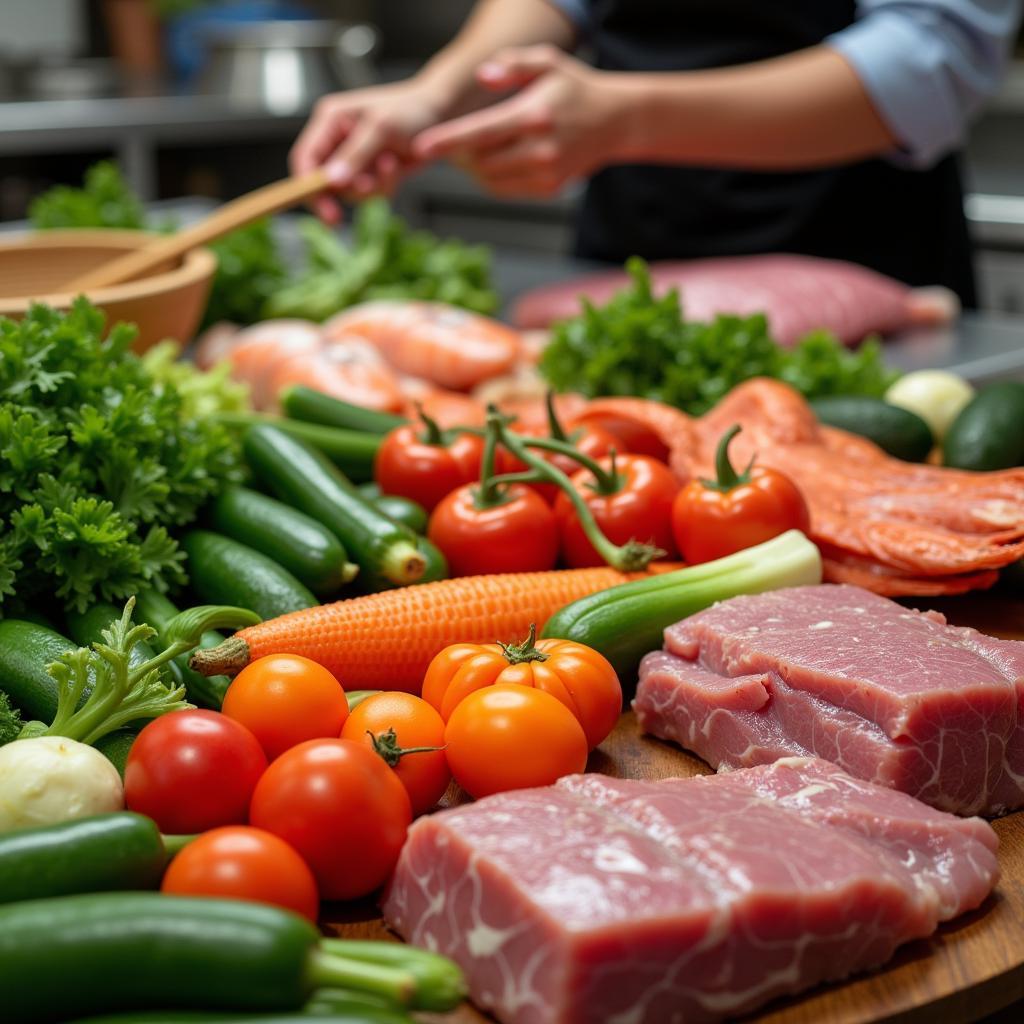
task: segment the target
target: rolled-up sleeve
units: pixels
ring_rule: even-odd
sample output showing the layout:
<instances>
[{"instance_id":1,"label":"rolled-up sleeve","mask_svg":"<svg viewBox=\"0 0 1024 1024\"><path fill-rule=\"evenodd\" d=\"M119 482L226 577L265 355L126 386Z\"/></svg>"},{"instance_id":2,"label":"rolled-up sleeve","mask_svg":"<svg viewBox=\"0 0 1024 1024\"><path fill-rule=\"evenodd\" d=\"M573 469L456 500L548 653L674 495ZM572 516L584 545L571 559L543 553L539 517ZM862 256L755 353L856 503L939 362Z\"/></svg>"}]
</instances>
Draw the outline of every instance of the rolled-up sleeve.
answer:
<instances>
[{"instance_id":1,"label":"rolled-up sleeve","mask_svg":"<svg viewBox=\"0 0 1024 1024\"><path fill-rule=\"evenodd\" d=\"M997 91L1006 70L1013 37L1021 15L1022 0L858 0L856 22L825 40L825 44L842 54L858 74L883 119L901 144L900 151L890 155L895 161L925 168L961 143L970 117Z\"/></svg>"}]
</instances>

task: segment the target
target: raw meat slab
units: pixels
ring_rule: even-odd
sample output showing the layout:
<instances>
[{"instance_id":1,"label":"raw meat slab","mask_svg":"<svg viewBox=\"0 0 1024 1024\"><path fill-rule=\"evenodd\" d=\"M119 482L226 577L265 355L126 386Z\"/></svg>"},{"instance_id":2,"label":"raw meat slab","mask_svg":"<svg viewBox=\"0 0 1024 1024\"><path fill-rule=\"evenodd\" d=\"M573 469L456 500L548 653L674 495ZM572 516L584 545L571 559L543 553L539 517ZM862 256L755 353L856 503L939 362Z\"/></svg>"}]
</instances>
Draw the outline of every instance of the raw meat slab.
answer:
<instances>
[{"instance_id":1,"label":"raw meat slab","mask_svg":"<svg viewBox=\"0 0 1024 1024\"><path fill-rule=\"evenodd\" d=\"M751 1010L773 998L884 963L900 943L932 933L937 924L981 903L997 879L995 834L986 823L936 812L910 797L851 777L820 759L786 758L772 764L720 776L650 782L615 780L595 775L566 778L554 787L503 794L423 818L412 827L385 901L384 917L405 939L452 956L467 972L474 1001L506 1024L666 1024L718 1020Z\"/></svg>"},{"instance_id":2,"label":"raw meat slab","mask_svg":"<svg viewBox=\"0 0 1024 1024\"><path fill-rule=\"evenodd\" d=\"M821 584L726 601L666 629L664 651L650 653L642 663L635 707L642 727L651 734L680 743L719 769L741 768L787 755L814 755L832 760L850 773L908 793L936 807L962 814L995 814L1024 805L1024 643L991 638L971 629L949 626L939 613L918 613L857 587Z\"/></svg>"}]
</instances>

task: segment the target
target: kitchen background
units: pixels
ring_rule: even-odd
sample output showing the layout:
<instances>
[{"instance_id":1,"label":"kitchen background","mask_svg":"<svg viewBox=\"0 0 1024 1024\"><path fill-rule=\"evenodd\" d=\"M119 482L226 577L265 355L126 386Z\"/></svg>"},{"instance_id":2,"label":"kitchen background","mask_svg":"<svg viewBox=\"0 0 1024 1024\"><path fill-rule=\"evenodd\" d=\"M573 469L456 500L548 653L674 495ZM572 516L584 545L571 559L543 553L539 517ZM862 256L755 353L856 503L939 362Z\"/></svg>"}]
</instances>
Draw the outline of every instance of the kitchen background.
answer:
<instances>
[{"instance_id":1,"label":"kitchen background","mask_svg":"<svg viewBox=\"0 0 1024 1024\"><path fill-rule=\"evenodd\" d=\"M22 218L32 197L55 183L78 184L86 167L102 157L115 156L137 191L147 200L199 195L226 199L284 175L286 153L316 96L325 90L405 77L455 32L473 0L28 0L1 0L0 5L0 221ZM966 152L969 193L966 203L978 247L983 308L1024 314L1024 34L1003 91L973 126ZM507 246L523 251L561 252L568 248L574 190L548 202L503 202L485 194L453 167L431 166L405 185L396 201L405 216L440 233ZM308 18L305 26L267 24L267 18Z\"/></svg>"}]
</instances>

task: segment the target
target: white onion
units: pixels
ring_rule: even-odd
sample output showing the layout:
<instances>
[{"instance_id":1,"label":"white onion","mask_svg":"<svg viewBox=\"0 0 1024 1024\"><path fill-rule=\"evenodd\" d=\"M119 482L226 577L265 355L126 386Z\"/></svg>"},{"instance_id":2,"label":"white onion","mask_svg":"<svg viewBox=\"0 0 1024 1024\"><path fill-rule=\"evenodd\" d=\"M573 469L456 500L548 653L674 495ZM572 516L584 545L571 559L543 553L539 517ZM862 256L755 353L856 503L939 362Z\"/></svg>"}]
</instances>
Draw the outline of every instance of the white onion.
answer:
<instances>
[{"instance_id":1,"label":"white onion","mask_svg":"<svg viewBox=\"0 0 1024 1024\"><path fill-rule=\"evenodd\" d=\"M909 373L899 379L890 387L885 396L887 402L916 414L928 424L936 441L940 443L953 421L974 396L975 392L969 383L954 373L943 370L922 370Z\"/></svg>"}]
</instances>

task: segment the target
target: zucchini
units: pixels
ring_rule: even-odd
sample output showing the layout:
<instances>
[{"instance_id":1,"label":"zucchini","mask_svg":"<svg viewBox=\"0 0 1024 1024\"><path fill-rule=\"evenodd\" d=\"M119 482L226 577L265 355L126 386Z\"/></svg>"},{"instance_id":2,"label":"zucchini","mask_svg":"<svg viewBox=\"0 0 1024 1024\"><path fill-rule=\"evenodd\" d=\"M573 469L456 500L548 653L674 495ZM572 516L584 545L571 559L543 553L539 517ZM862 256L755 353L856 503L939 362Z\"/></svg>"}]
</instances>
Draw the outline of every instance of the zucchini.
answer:
<instances>
[{"instance_id":1,"label":"zucchini","mask_svg":"<svg viewBox=\"0 0 1024 1024\"><path fill-rule=\"evenodd\" d=\"M392 521L365 499L345 476L319 452L272 426L261 425L252 428L245 434L244 451L250 466L280 499L308 514L331 530L341 541L362 572L401 585L417 582L425 571L426 563L416 546L416 536L411 530Z\"/></svg>"},{"instance_id":2,"label":"zucchini","mask_svg":"<svg viewBox=\"0 0 1024 1024\"><path fill-rule=\"evenodd\" d=\"M381 495L371 500L375 507L391 519L406 526L415 533L420 535L425 534L428 522L428 513L421 505L411 499L395 495Z\"/></svg>"},{"instance_id":3,"label":"zucchini","mask_svg":"<svg viewBox=\"0 0 1024 1024\"><path fill-rule=\"evenodd\" d=\"M943 462L945 466L968 470L991 471L1024 465L1024 381L1005 380L992 384L979 393L960 413L947 431L943 447Z\"/></svg>"},{"instance_id":4,"label":"zucchini","mask_svg":"<svg viewBox=\"0 0 1024 1024\"><path fill-rule=\"evenodd\" d=\"M379 434L344 429L259 413L223 413L218 416L219 421L229 426L246 427L265 425L273 426L302 442L316 448L353 480L364 481L372 479L375 457L383 439Z\"/></svg>"},{"instance_id":5,"label":"zucchini","mask_svg":"<svg viewBox=\"0 0 1024 1024\"><path fill-rule=\"evenodd\" d=\"M0 686L26 721L52 722L57 712L57 684L46 671L47 665L60 659L62 655L75 650L77 645L70 640L48 627L19 619L0 619Z\"/></svg>"},{"instance_id":6,"label":"zucchini","mask_svg":"<svg viewBox=\"0 0 1024 1024\"><path fill-rule=\"evenodd\" d=\"M821 583L821 559L817 548L799 531L791 530L771 540L720 559L622 584L577 600L559 610L544 624L543 637L566 639L595 648L612 663L626 688L635 681L637 667L644 654L662 647L664 628L721 600L786 587Z\"/></svg>"},{"instance_id":7,"label":"zucchini","mask_svg":"<svg viewBox=\"0 0 1024 1024\"><path fill-rule=\"evenodd\" d=\"M204 677L187 666L189 655L184 654L173 660L173 664L177 665L184 683L188 700L197 706L219 711L230 680L225 676ZM149 590L137 598L138 617L159 632L154 642L160 651L166 650L162 635L179 610L165 595ZM221 634L212 630L203 634L199 648L216 647L226 638ZM104 751L111 760L118 764L108 751Z\"/></svg>"},{"instance_id":8,"label":"zucchini","mask_svg":"<svg viewBox=\"0 0 1024 1024\"><path fill-rule=\"evenodd\" d=\"M287 613L314 606L318 603L313 594L290 573L268 557L234 540L206 530L194 529L184 533L181 544L187 555L192 589L203 603L218 605L232 605L250 609L264 619L274 618Z\"/></svg>"},{"instance_id":9,"label":"zucchini","mask_svg":"<svg viewBox=\"0 0 1024 1024\"><path fill-rule=\"evenodd\" d=\"M264 494L239 486L227 486L213 502L208 515L213 529L268 556L291 573L315 594L323 596L332 594L355 577L358 567L349 562L345 549L335 535L324 526L304 513Z\"/></svg>"},{"instance_id":10,"label":"zucchini","mask_svg":"<svg viewBox=\"0 0 1024 1024\"><path fill-rule=\"evenodd\" d=\"M872 441L889 454L904 461L919 462L925 459L934 446L934 438L928 425L920 416L906 409L892 405L880 399L855 396L831 396L813 400L809 403L821 423L860 435Z\"/></svg>"},{"instance_id":11,"label":"zucchini","mask_svg":"<svg viewBox=\"0 0 1024 1024\"><path fill-rule=\"evenodd\" d=\"M279 401L286 415L292 419L350 430L382 435L399 426L405 425L408 421L405 417L392 413L368 409L336 398L303 385L294 385L285 388L279 395Z\"/></svg>"},{"instance_id":12,"label":"zucchini","mask_svg":"<svg viewBox=\"0 0 1024 1024\"><path fill-rule=\"evenodd\" d=\"M44 827L23 829L0 836L0 904L88 892L158 888L168 858L159 831L151 818L129 812L119 812L69 821Z\"/></svg>"}]
</instances>

